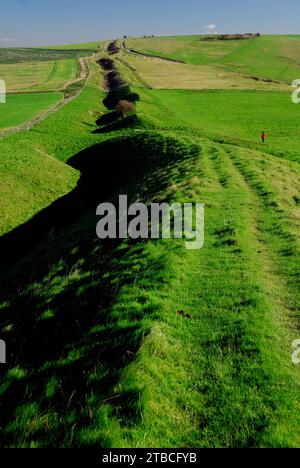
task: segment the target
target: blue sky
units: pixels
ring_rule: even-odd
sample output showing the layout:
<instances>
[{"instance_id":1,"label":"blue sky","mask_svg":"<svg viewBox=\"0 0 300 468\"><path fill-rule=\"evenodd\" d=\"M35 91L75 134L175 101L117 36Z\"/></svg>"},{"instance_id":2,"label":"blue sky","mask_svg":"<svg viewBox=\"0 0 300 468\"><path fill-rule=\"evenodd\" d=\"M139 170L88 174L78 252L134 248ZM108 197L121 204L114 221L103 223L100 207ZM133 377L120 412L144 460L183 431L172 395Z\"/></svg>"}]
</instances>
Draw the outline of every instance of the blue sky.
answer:
<instances>
[{"instance_id":1,"label":"blue sky","mask_svg":"<svg viewBox=\"0 0 300 468\"><path fill-rule=\"evenodd\" d=\"M221 33L250 32L258 32L274 34L300 33L300 0L86 0L82 1L74 0L0 0L0 47L44 45L85 42L118 37L126 34L136 36L147 34L164 35L189 34L201 34L213 31Z\"/></svg>"}]
</instances>

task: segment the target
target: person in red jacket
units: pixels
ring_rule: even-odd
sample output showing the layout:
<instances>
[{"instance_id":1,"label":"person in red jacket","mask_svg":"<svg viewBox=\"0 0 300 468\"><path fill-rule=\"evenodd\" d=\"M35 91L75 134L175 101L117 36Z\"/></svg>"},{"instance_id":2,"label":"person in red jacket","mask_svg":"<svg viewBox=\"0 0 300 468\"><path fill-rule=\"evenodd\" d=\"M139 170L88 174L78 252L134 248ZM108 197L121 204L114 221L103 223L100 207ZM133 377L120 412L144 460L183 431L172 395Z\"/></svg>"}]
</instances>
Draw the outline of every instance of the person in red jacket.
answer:
<instances>
[{"instance_id":1,"label":"person in red jacket","mask_svg":"<svg viewBox=\"0 0 300 468\"><path fill-rule=\"evenodd\" d=\"M263 131L262 136L262 143L265 143L266 141L267 135L265 131Z\"/></svg>"}]
</instances>

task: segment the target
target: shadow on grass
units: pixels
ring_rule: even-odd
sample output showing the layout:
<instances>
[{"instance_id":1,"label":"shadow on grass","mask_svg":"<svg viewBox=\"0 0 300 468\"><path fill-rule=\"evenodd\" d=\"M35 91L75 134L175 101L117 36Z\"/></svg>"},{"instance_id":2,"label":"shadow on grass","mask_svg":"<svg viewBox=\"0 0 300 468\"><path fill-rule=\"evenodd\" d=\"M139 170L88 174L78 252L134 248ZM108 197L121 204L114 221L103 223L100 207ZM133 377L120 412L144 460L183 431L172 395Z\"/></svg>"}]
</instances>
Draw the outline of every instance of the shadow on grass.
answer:
<instances>
[{"instance_id":1,"label":"shadow on grass","mask_svg":"<svg viewBox=\"0 0 300 468\"><path fill-rule=\"evenodd\" d=\"M173 182L179 181L192 170L194 158L199 155L197 149L156 133L144 132L138 135L114 138L86 150L73 157L68 163L82 172L80 180L73 192L54 203L35 217L0 240L0 255L6 265L1 274L0 332L8 347L8 368L1 366L0 405L0 437L2 446L67 447L73 446L110 447L116 444L114 430L108 430L108 414L112 411L122 426L129 425L140 417L139 390L133 386L116 394L116 387L124 369L135 357L143 338L159 314L158 294L162 283L166 281L167 251L154 252L149 242L141 242L112 240L102 241L96 239L96 206L103 201L115 200L119 194L128 194L129 200L134 200L138 197L147 200L168 187L171 177Z\"/></svg>"},{"instance_id":2,"label":"shadow on grass","mask_svg":"<svg viewBox=\"0 0 300 468\"><path fill-rule=\"evenodd\" d=\"M96 122L96 123L98 126L102 126L109 125L116 122L120 117L118 113L114 111L114 112L107 113L101 116Z\"/></svg>"},{"instance_id":3,"label":"shadow on grass","mask_svg":"<svg viewBox=\"0 0 300 468\"><path fill-rule=\"evenodd\" d=\"M100 128L93 131L93 134L105 134L110 133L114 131L118 131L135 127L136 128L141 128L141 130L144 126L142 122L136 114L132 114L125 117L120 118L120 117L110 123L108 123L104 126L100 127Z\"/></svg>"}]
</instances>

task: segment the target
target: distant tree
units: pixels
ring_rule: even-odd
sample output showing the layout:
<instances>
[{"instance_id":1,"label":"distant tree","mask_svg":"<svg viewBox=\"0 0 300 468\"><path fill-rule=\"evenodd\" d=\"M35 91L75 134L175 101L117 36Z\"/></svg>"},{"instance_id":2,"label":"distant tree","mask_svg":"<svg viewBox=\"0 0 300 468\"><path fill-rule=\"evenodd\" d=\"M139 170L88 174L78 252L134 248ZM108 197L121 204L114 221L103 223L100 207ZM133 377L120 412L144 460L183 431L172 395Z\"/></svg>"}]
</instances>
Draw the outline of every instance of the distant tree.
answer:
<instances>
[{"instance_id":1,"label":"distant tree","mask_svg":"<svg viewBox=\"0 0 300 468\"><path fill-rule=\"evenodd\" d=\"M124 117L130 114L134 113L135 109L135 105L133 103L126 100L121 100L117 103L116 108L116 113Z\"/></svg>"},{"instance_id":2,"label":"distant tree","mask_svg":"<svg viewBox=\"0 0 300 468\"><path fill-rule=\"evenodd\" d=\"M110 55L118 53L120 49L118 46L117 41L114 41L108 45L107 50L108 51Z\"/></svg>"},{"instance_id":3,"label":"distant tree","mask_svg":"<svg viewBox=\"0 0 300 468\"><path fill-rule=\"evenodd\" d=\"M117 72L110 72L107 76L107 80L108 86L110 90L117 90L127 85L127 84Z\"/></svg>"},{"instance_id":4,"label":"distant tree","mask_svg":"<svg viewBox=\"0 0 300 468\"><path fill-rule=\"evenodd\" d=\"M115 66L114 61L112 59L108 58L103 58L99 60L98 63L104 70L114 70Z\"/></svg>"}]
</instances>

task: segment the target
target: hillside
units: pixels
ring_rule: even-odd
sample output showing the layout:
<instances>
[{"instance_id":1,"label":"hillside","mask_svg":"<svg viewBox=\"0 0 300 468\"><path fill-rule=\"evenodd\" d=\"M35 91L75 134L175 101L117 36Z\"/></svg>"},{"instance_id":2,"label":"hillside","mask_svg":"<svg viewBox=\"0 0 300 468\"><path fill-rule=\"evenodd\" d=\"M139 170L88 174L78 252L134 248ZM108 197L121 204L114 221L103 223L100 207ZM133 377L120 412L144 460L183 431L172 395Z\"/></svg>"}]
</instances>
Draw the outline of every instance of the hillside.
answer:
<instances>
[{"instance_id":1,"label":"hillside","mask_svg":"<svg viewBox=\"0 0 300 468\"><path fill-rule=\"evenodd\" d=\"M17 134L0 141L1 163L5 170L1 179L7 183L1 193L5 217L0 240L0 252L3 263L0 288L1 335L10 345L10 366L1 373L0 402L0 437L2 446L35 447L298 447L300 442L300 371L291 361L291 344L299 333L299 236L300 164L299 121L286 84L293 69L281 74L282 60L276 62L266 71L256 59L265 43L274 52L286 42L297 50L299 38L252 39L250 44L209 42L204 52L198 52L199 37L177 38L129 39L128 47L180 60L197 68L235 63L230 74L218 76L218 85L207 91L196 78L198 88L184 88L184 77L178 90L168 82L167 61L137 55L124 49L110 56L104 50L88 60L90 72L85 88L77 98L26 133ZM131 202L205 203L205 247L197 251L185 250L183 240L97 240L95 210L100 201L116 201L120 193L127 194ZM125 97L135 101L135 112L125 116L115 115L113 102ZM113 77L96 63L102 58L113 60ZM262 82L240 76L239 71L257 73ZM259 141L263 128L269 132L265 147ZM110 84L121 78L127 82L113 90ZM174 80L186 73L174 68ZM274 83L280 74L282 83Z\"/></svg>"},{"instance_id":2,"label":"hillside","mask_svg":"<svg viewBox=\"0 0 300 468\"><path fill-rule=\"evenodd\" d=\"M23 132L15 134L0 140L1 206L4 214L0 224L0 233L4 234L26 221L39 211L61 196L67 193L75 187L79 176L77 171L63 163L75 153L88 146L93 139L90 128L96 128L95 121L95 116L99 110L98 100L101 93L99 89L101 84L101 77L92 74L81 94L77 98L55 113L51 114L48 118L32 128L29 132ZM12 108L13 100L0 107L0 115L7 107ZM32 111L33 98L29 95L28 100L29 113ZM26 108L22 107L21 117L24 122L26 116ZM17 96L16 108L20 115L19 103L22 96ZM90 65L91 69L98 68L92 61ZM5 118L7 123L8 116L7 112ZM45 100L46 95L41 95Z\"/></svg>"},{"instance_id":3,"label":"hillside","mask_svg":"<svg viewBox=\"0 0 300 468\"><path fill-rule=\"evenodd\" d=\"M178 36L174 37L135 39L126 39L126 46L139 51L183 61L186 63L196 65L220 65L228 69L252 76L257 76L262 78L275 80L289 84L294 80L296 76L300 76L300 63L299 59L300 47L300 36L262 36L256 39L243 41L222 41L204 42L200 36Z\"/></svg>"},{"instance_id":4,"label":"hillside","mask_svg":"<svg viewBox=\"0 0 300 468\"><path fill-rule=\"evenodd\" d=\"M0 106L0 132L16 128L46 115L50 111L55 109L60 105L64 98L69 98L75 95L82 89L88 73L85 57L92 55L93 51L84 49L80 50L57 50L35 49L21 49L13 48L9 49L0 49L0 78L6 82L6 106Z\"/></svg>"}]
</instances>

